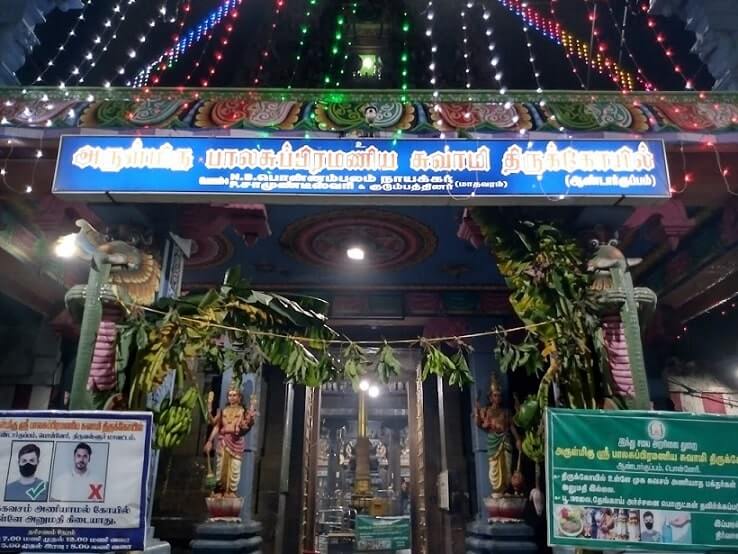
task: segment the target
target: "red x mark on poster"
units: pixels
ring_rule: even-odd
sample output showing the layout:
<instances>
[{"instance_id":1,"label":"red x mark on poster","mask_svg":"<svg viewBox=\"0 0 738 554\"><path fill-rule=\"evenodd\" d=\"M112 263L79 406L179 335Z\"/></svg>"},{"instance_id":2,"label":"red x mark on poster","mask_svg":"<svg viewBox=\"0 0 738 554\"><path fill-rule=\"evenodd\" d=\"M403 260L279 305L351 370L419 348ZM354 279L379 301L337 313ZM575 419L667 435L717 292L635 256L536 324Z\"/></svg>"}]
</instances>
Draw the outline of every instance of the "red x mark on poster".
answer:
<instances>
[{"instance_id":1,"label":"red x mark on poster","mask_svg":"<svg viewBox=\"0 0 738 554\"><path fill-rule=\"evenodd\" d=\"M91 492L87 500L103 500L102 494L102 490L103 484L89 484Z\"/></svg>"}]
</instances>

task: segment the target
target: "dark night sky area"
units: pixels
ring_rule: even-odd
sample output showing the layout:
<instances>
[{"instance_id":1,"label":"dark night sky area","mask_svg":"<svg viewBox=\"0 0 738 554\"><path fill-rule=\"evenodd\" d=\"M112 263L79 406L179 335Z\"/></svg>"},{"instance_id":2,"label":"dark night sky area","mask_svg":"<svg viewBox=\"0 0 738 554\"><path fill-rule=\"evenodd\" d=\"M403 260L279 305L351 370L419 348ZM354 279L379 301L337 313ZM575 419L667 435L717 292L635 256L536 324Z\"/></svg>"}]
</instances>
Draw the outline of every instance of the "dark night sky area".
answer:
<instances>
[{"instance_id":1,"label":"dark night sky area","mask_svg":"<svg viewBox=\"0 0 738 554\"><path fill-rule=\"evenodd\" d=\"M215 47L225 35L224 25L215 28L212 41L203 40L191 48L173 68L162 75L160 85L198 85L206 75L217 50L223 55L209 86L250 86L258 75L260 87L324 87L323 76L326 71L337 73L340 66L347 73L356 60L338 61L330 54L338 14L345 13L350 20L353 3L359 17L367 13L384 14L386 39L382 56L384 72L381 79L358 81L343 80L342 88L400 88L400 60L403 44L401 26L403 11L407 12L412 29L407 33L408 67L408 88L429 89L430 42L425 35L427 0L349 0L313 0L286 0L279 16L274 19L276 0L244 0L227 47ZM170 45L177 25L168 22L170 17L183 18L175 11L180 0L138 1L128 7L128 0L120 0L121 11L130 9L109 49L92 69L83 57L93 46L93 36L100 34L104 45L116 26L106 29L102 25L116 2L97 0L86 10L85 19L44 77L44 84L77 84L77 77L70 77L72 67L81 66L81 73L89 72L83 85L98 86L107 80L122 86L135 72ZM502 5L502 0L477 0L467 11L470 77L472 89L496 89L485 30L491 21L506 86L512 89L536 89L521 19ZM464 88L465 76L460 10L466 5L456 0L435 0L434 35L437 44L436 73L438 88ZM661 90L684 90L684 82L655 40L653 31L647 27L647 16L640 9L629 17L625 41L647 78ZM564 49L530 27L533 49L543 89L581 90L564 55ZM31 84L57 50L77 20L79 12L54 12L47 23L36 28L41 43L19 74L22 83ZM694 79L696 89L710 89L713 80L698 58L689 52L694 39L679 20L656 17L658 28L664 35L685 75ZM589 0L556 0L556 12L563 27L588 44L591 27L588 17L592 5ZM635 7L635 0L598 0L600 37L614 57L618 58L619 33L613 20L620 24L626 2ZM217 0L191 0L192 7L185 20L187 29L221 3ZM611 80L593 70L591 78L591 90L616 90ZM528 1L544 18L550 18L550 0ZM308 42L301 52L298 42L302 25L309 26ZM137 38L148 31L151 18L157 18L157 26L142 45ZM623 67L635 72L634 65L626 51L622 53ZM574 61L581 77L586 81L587 66L581 61ZM269 52L263 72L257 69L265 48ZM119 77L116 69L126 63L126 78ZM167 2L168 14L162 17L158 9ZM303 14L311 6L313 15L308 21ZM484 8L492 15L487 22L482 17ZM137 50L135 60L128 57L130 48ZM294 60L300 52L301 62Z\"/></svg>"}]
</instances>

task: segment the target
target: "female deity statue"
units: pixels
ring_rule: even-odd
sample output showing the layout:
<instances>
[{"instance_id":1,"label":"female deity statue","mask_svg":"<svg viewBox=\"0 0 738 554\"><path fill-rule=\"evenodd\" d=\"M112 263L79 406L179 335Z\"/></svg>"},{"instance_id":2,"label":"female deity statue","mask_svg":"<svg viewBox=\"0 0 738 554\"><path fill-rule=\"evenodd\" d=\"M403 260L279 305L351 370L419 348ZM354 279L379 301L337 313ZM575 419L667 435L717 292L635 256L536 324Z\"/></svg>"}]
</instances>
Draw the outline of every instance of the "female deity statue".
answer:
<instances>
[{"instance_id":1,"label":"female deity statue","mask_svg":"<svg viewBox=\"0 0 738 554\"><path fill-rule=\"evenodd\" d=\"M493 376L490 386L488 406L482 407L477 403L474 413L476 424L488 434L489 479L491 484L493 497L500 497L504 495L509 487L513 471L512 463L513 449L511 437L515 439L516 449L521 452L521 439L512 421L512 414L502 406L502 391L500 385L495 376Z\"/></svg>"},{"instance_id":2,"label":"female deity statue","mask_svg":"<svg viewBox=\"0 0 738 554\"><path fill-rule=\"evenodd\" d=\"M233 384L227 395L228 404L223 409L219 409L210 422L214 427L204 447L205 454L209 456L213 449L213 444L217 437L216 449L216 470L217 484L215 492L227 497L236 497L241 474L241 463L245 445L245 436L254 424L256 415L253 405L248 408L244 407L241 391ZM211 396L209 402L213 401Z\"/></svg>"}]
</instances>

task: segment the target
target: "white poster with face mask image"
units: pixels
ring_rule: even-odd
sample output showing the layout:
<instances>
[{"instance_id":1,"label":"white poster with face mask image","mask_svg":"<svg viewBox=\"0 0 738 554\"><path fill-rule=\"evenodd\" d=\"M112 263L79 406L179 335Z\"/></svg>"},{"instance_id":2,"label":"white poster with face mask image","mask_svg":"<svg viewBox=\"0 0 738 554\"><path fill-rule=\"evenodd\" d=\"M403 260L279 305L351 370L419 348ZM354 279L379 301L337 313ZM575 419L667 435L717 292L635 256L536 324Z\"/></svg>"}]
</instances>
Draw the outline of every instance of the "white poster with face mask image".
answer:
<instances>
[{"instance_id":1,"label":"white poster with face mask image","mask_svg":"<svg viewBox=\"0 0 738 554\"><path fill-rule=\"evenodd\" d=\"M94 412L14 412L0 412L0 474L3 480L0 490L0 551L72 551L109 552L119 550L143 550L145 537L146 491L151 450L152 417L150 413Z\"/></svg>"}]
</instances>

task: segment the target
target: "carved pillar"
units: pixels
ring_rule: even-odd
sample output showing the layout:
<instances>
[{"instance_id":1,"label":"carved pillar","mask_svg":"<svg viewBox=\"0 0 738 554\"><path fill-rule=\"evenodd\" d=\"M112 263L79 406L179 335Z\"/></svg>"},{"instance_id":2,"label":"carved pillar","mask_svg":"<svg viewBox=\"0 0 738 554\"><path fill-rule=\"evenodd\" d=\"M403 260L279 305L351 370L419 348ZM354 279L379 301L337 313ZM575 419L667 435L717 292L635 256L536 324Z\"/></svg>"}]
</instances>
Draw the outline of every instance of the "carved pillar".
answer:
<instances>
[{"instance_id":1,"label":"carved pillar","mask_svg":"<svg viewBox=\"0 0 738 554\"><path fill-rule=\"evenodd\" d=\"M650 12L656 15L676 16L683 20L687 29L695 33L696 38L693 50L706 65L715 80L714 90L738 90L738 4L733 0L650 0Z\"/></svg>"}]
</instances>

